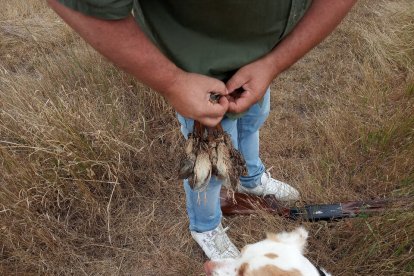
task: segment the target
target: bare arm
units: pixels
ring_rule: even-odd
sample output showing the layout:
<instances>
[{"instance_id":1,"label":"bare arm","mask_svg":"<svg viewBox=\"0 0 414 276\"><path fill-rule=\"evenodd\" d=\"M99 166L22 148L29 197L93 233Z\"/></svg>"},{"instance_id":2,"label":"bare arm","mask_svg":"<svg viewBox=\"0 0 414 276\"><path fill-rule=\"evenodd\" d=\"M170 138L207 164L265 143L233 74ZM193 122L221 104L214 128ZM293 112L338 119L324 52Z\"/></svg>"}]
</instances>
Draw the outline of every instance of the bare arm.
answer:
<instances>
[{"instance_id":1,"label":"bare arm","mask_svg":"<svg viewBox=\"0 0 414 276\"><path fill-rule=\"evenodd\" d=\"M308 11L290 34L271 52L265 58L269 63L273 64L273 74L277 75L287 69L330 34L339 24L356 2L356 0L313 0L312 4Z\"/></svg>"},{"instance_id":2,"label":"bare arm","mask_svg":"<svg viewBox=\"0 0 414 276\"><path fill-rule=\"evenodd\" d=\"M237 113L242 112L261 99L266 89L274 78L292 65L330 34L342 20L356 2L356 0L314 0L305 15L295 27L290 34L283 39L283 41L268 54L262 58L241 68L227 83L227 88L230 93L241 87L245 91L238 100L230 99L229 111Z\"/></svg>"},{"instance_id":3,"label":"bare arm","mask_svg":"<svg viewBox=\"0 0 414 276\"><path fill-rule=\"evenodd\" d=\"M131 74L144 83L162 94L180 114L197 120L206 125L215 125L220 122L228 107L228 101L223 96L218 104L212 104L209 100L210 91L222 94L228 94L224 83L215 79L196 74L187 73L180 69L161 53L138 26L132 16L119 20L104 20L88 16L68 8L55 0L48 0L49 6L70 26L86 41L99 52L122 69Z\"/></svg>"}]
</instances>

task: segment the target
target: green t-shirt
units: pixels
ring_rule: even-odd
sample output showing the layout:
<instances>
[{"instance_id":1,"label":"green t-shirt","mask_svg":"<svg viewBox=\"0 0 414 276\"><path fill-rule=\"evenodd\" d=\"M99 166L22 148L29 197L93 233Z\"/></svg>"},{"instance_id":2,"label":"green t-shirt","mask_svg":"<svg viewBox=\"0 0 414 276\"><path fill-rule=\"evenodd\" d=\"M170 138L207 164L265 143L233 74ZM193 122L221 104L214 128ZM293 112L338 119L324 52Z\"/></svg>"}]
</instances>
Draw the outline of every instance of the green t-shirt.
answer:
<instances>
[{"instance_id":1,"label":"green t-shirt","mask_svg":"<svg viewBox=\"0 0 414 276\"><path fill-rule=\"evenodd\" d=\"M168 58L185 71L211 76L225 81L239 68L257 59L271 51L277 44L296 24L310 5L311 0L169 0L58 0L63 4L73 9L98 18L113 20L125 18L133 12L137 22L144 31Z\"/></svg>"}]
</instances>

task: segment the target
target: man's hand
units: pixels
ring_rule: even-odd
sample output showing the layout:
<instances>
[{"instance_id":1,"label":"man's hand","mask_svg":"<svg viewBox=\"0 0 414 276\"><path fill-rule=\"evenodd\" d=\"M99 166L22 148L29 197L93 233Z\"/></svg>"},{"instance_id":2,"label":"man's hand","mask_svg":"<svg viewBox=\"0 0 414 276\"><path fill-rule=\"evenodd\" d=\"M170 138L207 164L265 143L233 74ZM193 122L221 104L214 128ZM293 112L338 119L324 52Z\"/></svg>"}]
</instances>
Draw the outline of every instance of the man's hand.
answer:
<instances>
[{"instance_id":1,"label":"man's hand","mask_svg":"<svg viewBox=\"0 0 414 276\"><path fill-rule=\"evenodd\" d=\"M244 112L251 106L258 102L264 95L271 82L276 76L273 72L272 68L272 64L267 63L265 59L259 59L259 60L244 66L237 71L227 83L226 85L230 95L226 96L229 101L229 112L238 113ZM232 96L231 93L235 93Z\"/></svg>"},{"instance_id":2,"label":"man's hand","mask_svg":"<svg viewBox=\"0 0 414 276\"><path fill-rule=\"evenodd\" d=\"M288 68L298 60L331 33L354 5L357 0L337 0L333 1L319 0L313 0L311 6L289 35L284 38L272 51L258 60L241 68L227 83L227 88L230 94L238 89L246 91L241 94L240 98L228 96L230 112L239 113L245 111L252 105L259 101L264 94L272 79Z\"/></svg>"},{"instance_id":3,"label":"man's hand","mask_svg":"<svg viewBox=\"0 0 414 276\"><path fill-rule=\"evenodd\" d=\"M151 87L163 95L168 100L175 110L184 116L197 120L206 126L215 126L220 122L228 108L228 102L225 97L221 97L220 101L214 104L209 101L210 93L214 92L223 95L228 94L224 83L215 79L196 74L187 73L180 69L161 53L157 47L150 41L131 16L118 20L105 20L85 15L68 8L55 0L48 0L48 4L82 37L99 52L125 71L130 73L143 83Z\"/></svg>"},{"instance_id":4,"label":"man's hand","mask_svg":"<svg viewBox=\"0 0 414 276\"><path fill-rule=\"evenodd\" d=\"M176 79L169 89L163 94L176 111L185 117L189 117L198 121L204 125L212 127L217 125L222 119L228 108L228 100L224 97L220 97L220 100L216 103L210 102L210 97L211 93L223 95L224 96L228 94L226 86L223 82L216 79L198 74L182 72L178 75Z\"/></svg>"}]
</instances>

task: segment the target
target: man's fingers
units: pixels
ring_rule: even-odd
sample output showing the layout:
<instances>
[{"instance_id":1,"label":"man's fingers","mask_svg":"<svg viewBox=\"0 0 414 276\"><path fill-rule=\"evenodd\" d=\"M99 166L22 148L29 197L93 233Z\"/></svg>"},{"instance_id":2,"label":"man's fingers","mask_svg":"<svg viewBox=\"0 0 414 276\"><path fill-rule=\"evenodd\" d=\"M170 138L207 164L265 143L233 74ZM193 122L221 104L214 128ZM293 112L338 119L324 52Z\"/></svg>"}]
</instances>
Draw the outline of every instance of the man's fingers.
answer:
<instances>
[{"instance_id":1,"label":"man's fingers","mask_svg":"<svg viewBox=\"0 0 414 276\"><path fill-rule=\"evenodd\" d=\"M204 125L211 127L213 127L220 123L223 117L228 110L228 107L229 103L226 97L222 95L217 103L209 102L207 106L205 111L204 116L203 116L197 119L198 121Z\"/></svg>"},{"instance_id":2,"label":"man's fingers","mask_svg":"<svg viewBox=\"0 0 414 276\"><path fill-rule=\"evenodd\" d=\"M226 112L228 108L229 103L229 99L228 101L227 97L221 97L219 100L218 104L223 107L224 112Z\"/></svg>"},{"instance_id":3,"label":"man's fingers","mask_svg":"<svg viewBox=\"0 0 414 276\"><path fill-rule=\"evenodd\" d=\"M229 108L228 111L232 113L241 113L248 109L249 108L245 105L241 105L240 103L233 102L229 104Z\"/></svg>"},{"instance_id":4,"label":"man's fingers","mask_svg":"<svg viewBox=\"0 0 414 276\"><path fill-rule=\"evenodd\" d=\"M214 118L206 117L204 118L199 120L199 122L203 125L210 127L214 127L220 123L222 119L222 117Z\"/></svg>"},{"instance_id":5,"label":"man's fingers","mask_svg":"<svg viewBox=\"0 0 414 276\"><path fill-rule=\"evenodd\" d=\"M245 76L244 76L243 72L239 70L239 71L234 74L227 82L226 85L227 89L229 92L230 93L234 92L237 89L243 87L244 84L248 82L248 78Z\"/></svg>"},{"instance_id":6,"label":"man's fingers","mask_svg":"<svg viewBox=\"0 0 414 276\"><path fill-rule=\"evenodd\" d=\"M227 95L226 98L228 101L230 103L235 101L235 98L231 95Z\"/></svg>"},{"instance_id":7,"label":"man's fingers","mask_svg":"<svg viewBox=\"0 0 414 276\"><path fill-rule=\"evenodd\" d=\"M226 112L227 112L229 104L229 102L226 97L222 96L218 101L219 102L209 102L206 112L206 117L214 118L217 117L223 117Z\"/></svg>"},{"instance_id":8,"label":"man's fingers","mask_svg":"<svg viewBox=\"0 0 414 276\"><path fill-rule=\"evenodd\" d=\"M215 84L211 89L213 90L209 93L217 94L225 96L225 95L229 94L228 90L225 84L221 81L216 80Z\"/></svg>"},{"instance_id":9,"label":"man's fingers","mask_svg":"<svg viewBox=\"0 0 414 276\"><path fill-rule=\"evenodd\" d=\"M247 91L244 91L239 98L235 99L232 100L234 101L229 101L228 111L234 113L241 113L245 111L252 105L251 92Z\"/></svg>"}]
</instances>

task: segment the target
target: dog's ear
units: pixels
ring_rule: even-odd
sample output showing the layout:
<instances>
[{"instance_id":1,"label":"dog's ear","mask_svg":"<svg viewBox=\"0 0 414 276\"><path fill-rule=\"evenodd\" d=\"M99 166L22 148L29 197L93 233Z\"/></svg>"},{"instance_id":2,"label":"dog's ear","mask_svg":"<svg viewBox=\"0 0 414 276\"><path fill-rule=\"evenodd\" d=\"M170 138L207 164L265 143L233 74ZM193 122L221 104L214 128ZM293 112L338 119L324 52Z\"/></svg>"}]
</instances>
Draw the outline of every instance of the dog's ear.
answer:
<instances>
[{"instance_id":1,"label":"dog's ear","mask_svg":"<svg viewBox=\"0 0 414 276\"><path fill-rule=\"evenodd\" d=\"M308 236L308 232L305 228L301 227L299 227L294 230L290 232L284 232L276 234L269 233L267 234L267 238L273 241L289 244L293 245L298 247L302 254L305 248Z\"/></svg>"},{"instance_id":2,"label":"dog's ear","mask_svg":"<svg viewBox=\"0 0 414 276\"><path fill-rule=\"evenodd\" d=\"M279 242L278 237L278 235L274 233L268 232L266 232L266 238L273 241L278 242Z\"/></svg>"},{"instance_id":3,"label":"dog's ear","mask_svg":"<svg viewBox=\"0 0 414 276\"><path fill-rule=\"evenodd\" d=\"M303 254L303 252L306 246L308 235L308 231L303 227L299 227L292 231L291 233L297 236L298 245L300 246L300 249Z\"/></svg>"}]
</instances>

